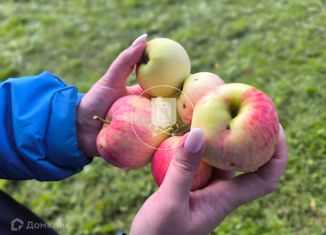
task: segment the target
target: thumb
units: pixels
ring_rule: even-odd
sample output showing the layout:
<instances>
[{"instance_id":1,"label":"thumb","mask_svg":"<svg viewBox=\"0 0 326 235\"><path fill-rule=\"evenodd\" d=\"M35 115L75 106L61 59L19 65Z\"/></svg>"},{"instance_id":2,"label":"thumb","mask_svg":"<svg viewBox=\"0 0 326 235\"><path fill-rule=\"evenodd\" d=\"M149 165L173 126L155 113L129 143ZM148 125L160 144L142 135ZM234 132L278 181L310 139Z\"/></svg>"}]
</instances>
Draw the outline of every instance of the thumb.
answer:
<instances>
[{"instance_id":1,"label":"thumb","mask_svg":"<svg viewBox=\"0 0 326 235\"><path fill-rule=\"evenodd\" d=\"M92 121L92 116L97 115L101 117L105 117L106 113L115 101L121 97L127 94L127 90L125 84L128 77L132 72L135 66L140 60L143 54L147 41L147 35L145 34L137 38L130 47L123 51L114 61L111 65L108 70L102 78L96 82L90 90L86 94L81 101L78 110L79 115L88 124L91 119L91 128L89 128L97 133L101 127L101 123Z\"/></svg>"},{"instance_id":2,"label":"thumb","mask_svg":"<svg viewBox=\"0 0 326 235\"><path fill-rule=\"evenodd\" d=\"M194 128L187 136L186 134L175 152L175 155L172 159L165 177L160 189L165 193L171 198L171 197L175 200L183 200L188 197L191 189L193 178L202 158L205 142L205 136L202 130L198 128Z\"/></svg>"},{"instance_id":3,"label":"thumb","mask_svg":"<svg viewBox=\"0 0 326 235\"><path fill-rule=\"evenodd\" d=\"M147 34L143 34L134 41L131 46L123 51L119 55L113 62L105 74L100 81L103 85L108 86L114 88L124 88L127 79L133 70L136 64L140 61L145 49L147 41Z\"/></svg>"}]
</instances>

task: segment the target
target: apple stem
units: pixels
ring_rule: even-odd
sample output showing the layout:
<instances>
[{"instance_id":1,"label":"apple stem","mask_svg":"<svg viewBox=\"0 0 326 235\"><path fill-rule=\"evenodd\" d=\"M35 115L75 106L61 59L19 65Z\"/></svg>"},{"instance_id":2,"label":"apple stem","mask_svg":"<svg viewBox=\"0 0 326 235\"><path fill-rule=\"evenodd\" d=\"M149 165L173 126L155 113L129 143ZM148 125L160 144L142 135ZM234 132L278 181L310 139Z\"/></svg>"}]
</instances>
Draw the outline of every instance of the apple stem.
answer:
<instances>
[{"instance_id":1,"label":"apple stem","mask_svg":"<svg viewBox=\"0 0 326 235\"><path fill-rule=\"evenodd\" d=\"M93 118L93 120L102 121L100 122L105 123L109 125L111 124L111 121L106 119L104 119L96 115L94 115Z\"/></svg>"},{"instance_id":2,"label":"apple stem","mask_svg":"<svg viewBox=\"0 0 326 235\"><path fill-rule=\"evenodd\" d=\"M180 130L181 129L181 132L179 134L188 132L190 130L190 126L186 126L188 127L186 129L182 129L184 126L184 125L179 126L176 122L175 124L170 127L169 130L173 131L171 132L172 136L176 135Z\"/></svg>"}]
</instances>

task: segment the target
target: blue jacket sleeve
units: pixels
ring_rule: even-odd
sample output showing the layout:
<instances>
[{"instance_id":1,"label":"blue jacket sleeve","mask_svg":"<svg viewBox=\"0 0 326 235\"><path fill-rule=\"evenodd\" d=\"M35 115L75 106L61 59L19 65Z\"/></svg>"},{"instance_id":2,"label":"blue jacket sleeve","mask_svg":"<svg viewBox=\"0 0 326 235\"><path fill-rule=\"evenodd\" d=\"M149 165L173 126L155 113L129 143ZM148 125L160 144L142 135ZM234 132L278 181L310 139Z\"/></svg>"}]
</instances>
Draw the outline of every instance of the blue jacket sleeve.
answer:
<instances>
[{"instance_id":1,"label":"blue jacket sleeve","mask_svg":"<svg viewBox=\"0 0 326 235\"><path fill-rule=\"evenodd\" d=\"M21 78L11 78L1 83L0 84L0 178L20 180L25 179L36 179L40 181L44 181L61 180L81 171L84 165L88 164L91 160L84 155L78 148L76 120L76 112L81 96L75 87L67 85L56 76L48 72L44 72L39 75Z\"/></svg>"}]
</instances>

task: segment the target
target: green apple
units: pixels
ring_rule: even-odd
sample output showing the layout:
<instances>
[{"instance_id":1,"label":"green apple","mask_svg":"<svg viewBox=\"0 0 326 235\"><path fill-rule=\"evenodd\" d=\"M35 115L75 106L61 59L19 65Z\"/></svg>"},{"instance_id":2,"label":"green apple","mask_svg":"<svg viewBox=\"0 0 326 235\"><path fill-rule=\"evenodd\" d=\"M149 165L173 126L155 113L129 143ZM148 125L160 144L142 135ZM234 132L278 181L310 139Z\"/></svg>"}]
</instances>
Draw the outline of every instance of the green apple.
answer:
<instances>
[{"instance_id":1,"label":"green apple","mask_svg":"<svg viewBox=\"0 0 326 235\"><path fill-rule=\"evenodd\" d=\"M182 85L186 77L190 76L191 66L189 56L184 48L178 43L170 39L164 38L157 38L148 42L144 52L143 58L137 66L136 73L137 80L140 86L148 93L153 96L167 97L175 93Z\"/></svg>"},{"instance_id":2,"label":"green apple","mask_svg":"<svg viewBox=\"0 0 326 235\"><path fill-rule=\"evenodd\" d=\"M251 86L238 83L233 83L220 86L211 91L198 101L194 110L191 128L201 128L205 133L207 140L207 146L205 154L205 161L215 167L224 170L233 170L246 171L255 169L263 165L271 158L275 151L278 142L279 122L277 112L271 99L262 92Z\"/></svg>"},{"instance_id":3,"label":"green apple","mask_svg":"<svg viewBox=\"0 0 326 235\"><path fill-rule=\"evenodd\" d=\"M190 75L185 81L177 105L178 114L179 114L183 122L190 125L192 120L193 110L198 100L204 96L207 92L219 86L224 84L224 81L220 77L215 74L208 72L201 72Z\"/></svg>"}]
</instances>

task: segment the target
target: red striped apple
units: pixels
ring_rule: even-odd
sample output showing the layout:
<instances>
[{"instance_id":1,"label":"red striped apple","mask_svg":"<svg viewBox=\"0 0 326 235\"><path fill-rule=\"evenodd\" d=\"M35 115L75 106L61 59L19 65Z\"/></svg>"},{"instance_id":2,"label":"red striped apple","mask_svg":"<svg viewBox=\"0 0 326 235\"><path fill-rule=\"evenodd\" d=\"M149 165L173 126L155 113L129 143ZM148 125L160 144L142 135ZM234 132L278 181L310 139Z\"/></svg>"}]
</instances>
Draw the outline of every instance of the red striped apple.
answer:
<instances>
[{"instance_id":1,"label":"red striped apple","mask_svg":"<svg viewBox=\"0 0 326 235\"><path fill-rule=\"evenodd\" d=\"M152 170L152 174L157 185L160 186L163 181L171 161L173 157L176 153L176 150L179 145L183 144L188 133L183 136L174 136L167 139L160 145L158 149L153 156L151 168ZM207 185L211 177L212 172L213 168L209 165L202 161L199 166L195 174L192 184L191 190L196 190L202 188Z\"/></svg>"},{"instance_id":2,"label":"red striped apple","mask_svg":"<svg viewBox=\"0 0 326 235\"><path fill-rule=\"evenodd\" d=\"M163 132L159 133L155 133L155 131L152 127L151 116L151 102L149 99L139 96L129 95L121 98L115 102L106 116L112 120L104 124L97 138L97 148L101 156L107 161L113 165L122 168L130 169L131 168L137 168L146 165L150 160L155 150L169 135Z\"/></svg>"},{"instance_id":3,"label":"red striped apple","mask_svg":"<svg viewBox=\"0 0 326 235\"><path fill-rule=\"evenodd\" d=\"M143 58L137 66L136 73L137 80L140 86L148 93L153 96L168 97L177 91L177 89L181 87L186 77L190 75L191 66L189 57L185 49L178 43L170 39L164 38L157 38L148 42L144 52Z\"/></svg>"},{"instance_id":4,"label":"red striped apple","mask_svg":"<svg viewBox=\"0 0 326 235\"><path fill-rule=\"evenodd\" d=\"M201 128L205 133L207 140L207 147L205 153L205 161L215 167L224 170L233 170L246 171L255 169L266 163L273 155L277 146L279 127L279 122L277 113L272 101L267 95L251 86L238 83L233 83L220 86L210 92L198 101L194 110L191 128Z\"/></svg>"},{"instance_id":5,"label":"red striped apple","mask_svg":"<svg viewBox=\"0 0 326 235\"><path fill-rule=\"evenodd\" d=\"M190 75L185 81L182 90L182 92L178 100L177 107L178 112L183 122L190 125L192 120L193 110L198 100L204 96L207 92L219 86L224 84L224 81L218 76L212 73L208 72L201 72Z\"/></svg>"}]
</instances>

